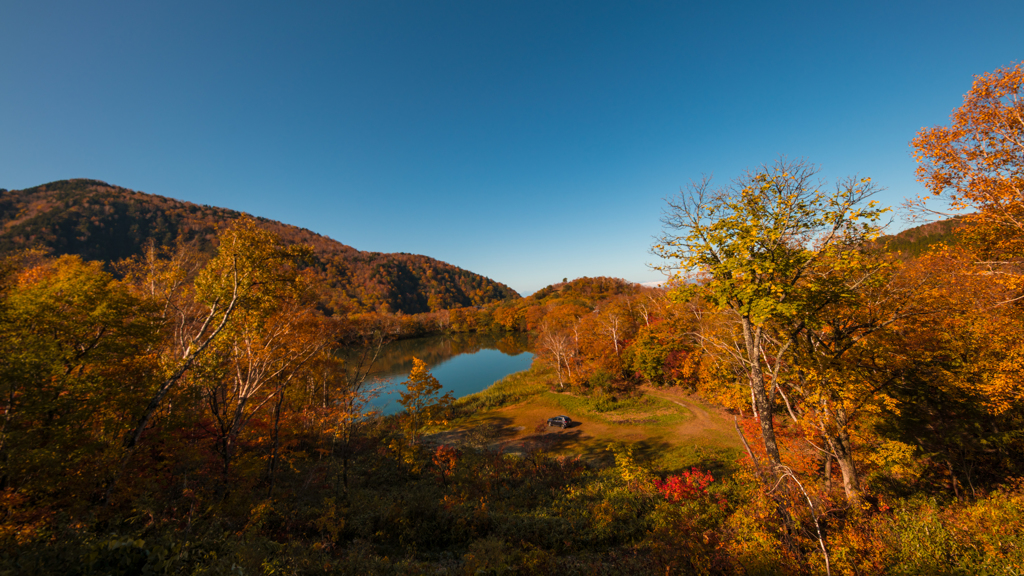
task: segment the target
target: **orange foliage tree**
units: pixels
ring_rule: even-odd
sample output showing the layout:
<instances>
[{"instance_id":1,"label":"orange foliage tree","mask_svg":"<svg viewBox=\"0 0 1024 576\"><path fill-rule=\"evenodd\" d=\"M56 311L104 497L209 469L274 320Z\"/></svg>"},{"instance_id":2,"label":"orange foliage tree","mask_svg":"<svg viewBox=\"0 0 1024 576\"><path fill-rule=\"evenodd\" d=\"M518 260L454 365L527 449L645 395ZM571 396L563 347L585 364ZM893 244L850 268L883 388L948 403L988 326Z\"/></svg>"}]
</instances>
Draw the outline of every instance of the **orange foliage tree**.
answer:
<instances>
[{"instance_id":1,"label":"orange foliage tree","mask_svg":"<svg viewBox=\"0 0 1024 576\"><path fill-rule=\"evenodd\" d=\"M410 445L414 445L418 442L420 429L425 426L446 422L447 413L455 399L451 390L440 396L442 386L430 372L426 363L418 358L413 358L413 367L409 375L409 380L403 382L407 390L400 392L399 402L405 410L405 431Z\"/></svg>"},{"instance_id":2,"label":"orange foliage tree","mask_svg":"<svg viewBox=\"0 0 1024 576\"><path fill-rule=\"evenodd\" d=\"M917 172L920 181L936 196L945 195L954 210L974 210L962 217L966 224L964 233L974 251L972 265L964 267L961 273L983 277L986 282L1004 286L1000 299L987 303L999 307L1024 299L1024 275L1020 267L1024 253L1024 66L1019 63L976 77L961 106L952 113L950 125L922 129L912 143L919 166ZM1010 319L1011 311L1007 310L996 323L1010 323L995 330L994 326L987 331L1006 341L1006 346L998 348L1000 357L983 385L996 412L1006 411L1013 402L1024 400L1024 388L1019 383L1024 370L1024 343L1019 339L1005 336L1022 331Z\"/></svg>"},{"instance_id":3,"label":"orange foliage tree","mask_svg":"<svg viewBox=\"0 0 1024 576\"><path fill-rule=\"evenodd\" d=\"M980 226L994 253L990 254L996 258L1008 256L1021 257L1024 246L1024 67L1019 63L977 77L960 107L953 112L950 125L922 129L912 142L919 165L917 169L918 179L936 196L946 195L953 210L976 210L964 217L968 222Z\"/></svg>"}]
</instances>

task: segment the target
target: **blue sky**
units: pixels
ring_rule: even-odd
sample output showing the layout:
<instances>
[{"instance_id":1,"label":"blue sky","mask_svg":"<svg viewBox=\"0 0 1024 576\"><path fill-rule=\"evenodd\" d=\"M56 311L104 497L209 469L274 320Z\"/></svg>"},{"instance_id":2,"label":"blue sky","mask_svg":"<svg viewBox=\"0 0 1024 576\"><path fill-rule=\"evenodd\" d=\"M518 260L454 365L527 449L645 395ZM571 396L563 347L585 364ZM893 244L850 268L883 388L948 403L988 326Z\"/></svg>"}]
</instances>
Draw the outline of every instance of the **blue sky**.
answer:
<instances>
[{"instance_id":1,"label":"blue sky","mask_svg":"<svg viewBox=\"0 0 1024 576\"><path fill-rule=\"evenodd\" d=\"M525 294L566 277L608 275L643 282L661 278L647 266L664 199L706 172L724 183L745 169L786 155L819 164L825 177L870 176L887 190L879 199L893 205L920 192L907 143L921 127L946 123L974 76L1024 59L1024 2L570 2L509 0L450 2L59 2L7 0L0 5L0 187L14 189L80 176L192 202L228 207L308 228L363 250L422 253L494 278Z\"/></svg>"}]
</instances>

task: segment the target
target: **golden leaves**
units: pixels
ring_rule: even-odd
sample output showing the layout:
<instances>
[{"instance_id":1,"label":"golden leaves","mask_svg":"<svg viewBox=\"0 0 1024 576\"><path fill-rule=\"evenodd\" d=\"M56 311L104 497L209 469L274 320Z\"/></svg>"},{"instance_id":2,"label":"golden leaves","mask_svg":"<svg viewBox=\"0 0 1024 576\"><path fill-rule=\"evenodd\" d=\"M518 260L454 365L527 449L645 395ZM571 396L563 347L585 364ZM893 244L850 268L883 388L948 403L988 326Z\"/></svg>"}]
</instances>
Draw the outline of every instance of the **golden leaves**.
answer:
<instances>
[{"instance_id":1,"label":"golden leaves","mask_svg":"<svg viewBox=\"0 0 1024 576\"><path fill-rule=\"evenodd\" d=\"M952 209L957 211L974 210L978 212L964 216L968 222L987 229L1014 230L1013 235L1019 238L1024 230L1024 99L1024 67L1019 63L977 77L963 104L952 113L950 125L922 129L912 141L918 166L917 171L918 178L934 196L946 195ZM1021 248L1019 240L1002 238L992 241L998 251L1008 250L1019 255Z\"/></svg>"}]
</instances>

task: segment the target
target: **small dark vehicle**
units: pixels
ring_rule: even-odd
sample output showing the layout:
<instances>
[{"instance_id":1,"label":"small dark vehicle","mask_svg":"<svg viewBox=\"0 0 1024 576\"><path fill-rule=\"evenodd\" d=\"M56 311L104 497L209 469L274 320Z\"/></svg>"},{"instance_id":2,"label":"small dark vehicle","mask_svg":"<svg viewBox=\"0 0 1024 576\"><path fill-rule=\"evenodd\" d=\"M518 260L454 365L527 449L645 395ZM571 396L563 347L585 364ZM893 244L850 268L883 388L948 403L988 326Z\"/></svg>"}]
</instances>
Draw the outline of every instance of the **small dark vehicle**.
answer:
<instances>
[{"instance_id":1,"label":"small dark vehicle","mask_svg":"<svg viewBox=\"0 0 1024 576\"><path fill-rule=\"evenodd\" d=\"M550 418L546 421L548 426L559 426L564 429L572 425L573 421L569 417L560 415L555 417Z\"/></svg>"}]
</instances>

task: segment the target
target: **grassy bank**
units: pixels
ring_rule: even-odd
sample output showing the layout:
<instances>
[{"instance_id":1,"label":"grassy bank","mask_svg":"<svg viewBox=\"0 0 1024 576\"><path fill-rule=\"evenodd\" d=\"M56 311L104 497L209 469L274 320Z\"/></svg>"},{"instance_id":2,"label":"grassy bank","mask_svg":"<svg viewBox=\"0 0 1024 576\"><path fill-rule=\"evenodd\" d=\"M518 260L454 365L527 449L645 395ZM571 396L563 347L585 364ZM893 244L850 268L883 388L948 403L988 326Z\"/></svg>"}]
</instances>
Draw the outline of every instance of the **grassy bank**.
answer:
<instances>
[{"instance_id":1,"label":"grassy bank","mask_svg":"<svg viewBox=\"0 0 1024 576\"><path fill-rule=\"evenodd\" d=\"M482 410L490 410L512 405L537 395L547 392L555 383L553 370L543 366L535 361L528 370L508 375L485 389L479 392L459 398L456 402L456 407L460 413L471 413Z\"/></svg>"},{"instance_id":2,"label":"grassy bank","mask_svg":"<svg viewBox=\"0 0 1024 576\"><path fill-rule=\"evenodd\" d=\"M681 423L694 417L686 408L659 397L648 394L620 399L610 396L581 396L564 393L545 392L546 397L561 407L565 412L606 424L660 426L666 426Z\"/></svg>"}]
</instances>

